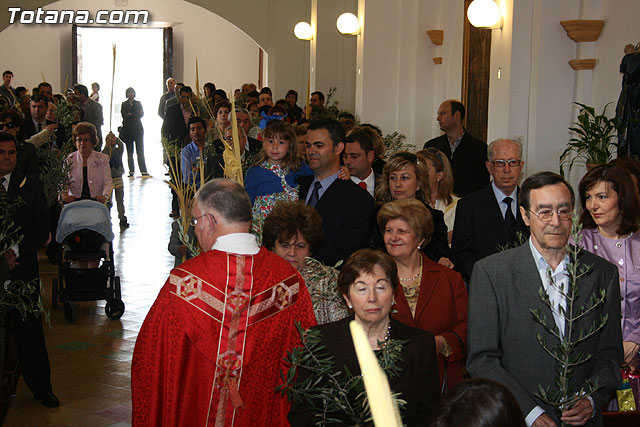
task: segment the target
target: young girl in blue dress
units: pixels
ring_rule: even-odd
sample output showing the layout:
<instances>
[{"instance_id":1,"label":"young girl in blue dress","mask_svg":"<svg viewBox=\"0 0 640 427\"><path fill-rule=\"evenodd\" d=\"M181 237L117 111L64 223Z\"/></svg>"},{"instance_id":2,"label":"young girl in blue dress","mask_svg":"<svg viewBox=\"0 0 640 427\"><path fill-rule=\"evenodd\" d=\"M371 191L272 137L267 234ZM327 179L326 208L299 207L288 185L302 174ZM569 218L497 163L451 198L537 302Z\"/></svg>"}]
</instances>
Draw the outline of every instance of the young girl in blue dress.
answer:
<instances>
[{"instance_id":1,"label":"young girl in blue dress","mask_svg":"<svg viewBox=\"0 0 640 427\"><path fill-rule=\"evenodd\" d=\"M313 175L313 171L302 160L297 151L297 143L295 130L291 124L278 120L271 120L262 132L263 140L262 151L259 158L254 165L248 169L245 180L245 187L251 199L253 210L252 232L261 240L263 221L278 201L283 200L298 201L298 179L303 176Z\"/></svg>"}]
</instances>

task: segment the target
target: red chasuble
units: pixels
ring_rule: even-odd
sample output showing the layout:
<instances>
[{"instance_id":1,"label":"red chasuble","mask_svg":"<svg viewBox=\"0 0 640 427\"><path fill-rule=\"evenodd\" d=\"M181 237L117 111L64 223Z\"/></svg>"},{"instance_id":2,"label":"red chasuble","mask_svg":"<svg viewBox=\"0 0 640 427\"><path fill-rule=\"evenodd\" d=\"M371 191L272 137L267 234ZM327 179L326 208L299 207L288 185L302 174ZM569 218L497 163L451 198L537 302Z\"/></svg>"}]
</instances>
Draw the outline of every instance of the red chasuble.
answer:
<instances>
[{"instance_id":1,"label":"red chasuble","mask_svg":"<svg viewBox=\"0 0 640 427\"><path fill-rule=\"evenodd\" d=\"M285 397L274 390L281 383L280 372L286 351L299 344L299 335L294 325L296 320L306 328L316 324L309 294L300 275L283 259L262 248L257 255L239 255L213 250L191 259L172 271L145 320L137 339L132 362L132 386L133 426L286 426L289 405Z\"/></svg>"}]
</instances>

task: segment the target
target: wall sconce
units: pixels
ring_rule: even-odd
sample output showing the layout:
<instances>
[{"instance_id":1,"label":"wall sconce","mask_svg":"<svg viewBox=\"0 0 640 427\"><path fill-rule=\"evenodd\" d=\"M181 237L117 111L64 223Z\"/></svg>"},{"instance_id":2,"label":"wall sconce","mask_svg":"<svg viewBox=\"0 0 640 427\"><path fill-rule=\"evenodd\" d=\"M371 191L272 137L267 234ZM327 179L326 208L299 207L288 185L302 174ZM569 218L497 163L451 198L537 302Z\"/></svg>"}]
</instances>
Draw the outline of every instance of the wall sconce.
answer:
<instances>
[{"instance_id":1,"label":"wall sconce","mask_svg":"<svg viewBox=\"0 0 640 427\"><path fill-rule=\"evenodd\" d=\"M472 26L482 29L502 29L502 17L498 5L492 0L475 0L468 6L467 17Z\"/></svg>"},{"instance_id":2,"label":"wall sconce","mask_svg":"<svg viewBox=\"0 0 640 427\"><path fill-rule=\"evenodd\" d=\"M313 32L312 28L310 24L306 22L300 22L295 25L294 29L294 33L297 38L301 40L311 40L313 37Z\"/></svg>"},{"instance_id":3,"label":"wall sconce","mask_svg":"<svg viewBox=\"0 0 640 427\"><path fill-rule=\"evenodd\" d=\"M336 24L339 32L343 34L350 35L355 35L359 34L360 30L360 26L358 18L352 13L344 13L338 17Z\"/></svg>"}]
</instances>

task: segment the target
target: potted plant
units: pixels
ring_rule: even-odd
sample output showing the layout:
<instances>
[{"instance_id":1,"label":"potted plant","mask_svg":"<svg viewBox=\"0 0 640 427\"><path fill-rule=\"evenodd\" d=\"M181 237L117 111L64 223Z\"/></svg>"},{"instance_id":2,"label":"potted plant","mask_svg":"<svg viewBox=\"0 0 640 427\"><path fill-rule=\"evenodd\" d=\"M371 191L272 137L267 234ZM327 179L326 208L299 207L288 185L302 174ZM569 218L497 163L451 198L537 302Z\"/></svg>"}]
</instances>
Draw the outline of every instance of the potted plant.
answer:
<instances>
[{"instance_id":1,"label":"potted plant","mask_svg":"<svg viewBox=\"0 0 640 427\"><path fill-rule=\"evenodd\" d=\"M617 119L611 119L606 116L606 111L611 102L605 106L601 114L596 114L594 108L581 103L575 102L581 109L578 117L578 121L573 123L574 126L568 128L576 135L569 142L560 157L560 171L564 177L564 166L568 164L569 172L575 162L583 163L588 167L592 165L604 164L611 160L613 152L618 150L617 133L620 125Z\"/></svg>"}]
</instances>

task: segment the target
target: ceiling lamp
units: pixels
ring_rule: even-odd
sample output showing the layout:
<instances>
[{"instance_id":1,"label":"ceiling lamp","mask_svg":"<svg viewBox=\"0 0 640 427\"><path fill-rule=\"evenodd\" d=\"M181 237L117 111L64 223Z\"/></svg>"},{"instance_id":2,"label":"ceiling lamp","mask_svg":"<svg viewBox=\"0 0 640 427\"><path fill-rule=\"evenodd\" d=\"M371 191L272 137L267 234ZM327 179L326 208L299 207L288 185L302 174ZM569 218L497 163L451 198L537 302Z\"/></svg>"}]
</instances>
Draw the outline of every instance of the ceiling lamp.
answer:
<instances>
[{"instance_id":1,"label":"ceiling lamp","mask_svg":"<svg viewBox=\"0 0 640 427\"><path fill-rule=\"evenodd\" d=\"M495 29L502 28L502 21L499 6L492 0L474 0L469 6L467 12L467 17L470 23L477 28L486 29Z\"/></svg>"},{"instance_id":2,"label":"ceiling lamp","mask_svg":"<svg viewBox=\"0 0 640 427\"><path fill-rule=\"evenodd\" d=\"M294 33L297 38L303 40L311 40L313 37L313 33L312 28L309 23L305 22L300 22L295 25L294 29Z\"/></svg>"},{"instance_id":3,"label":"ceiling lamp","mask_svg":"<svg viewBox=\"0 0 640 427\"><path fill-rule=\"evenodd\" d=\"M358 18L352 13L344 13L338 17L337 22L337 27L340 33L348 35L355 35L359 34L360 30L360 26Z\"/></svg>"}]
</instances>

